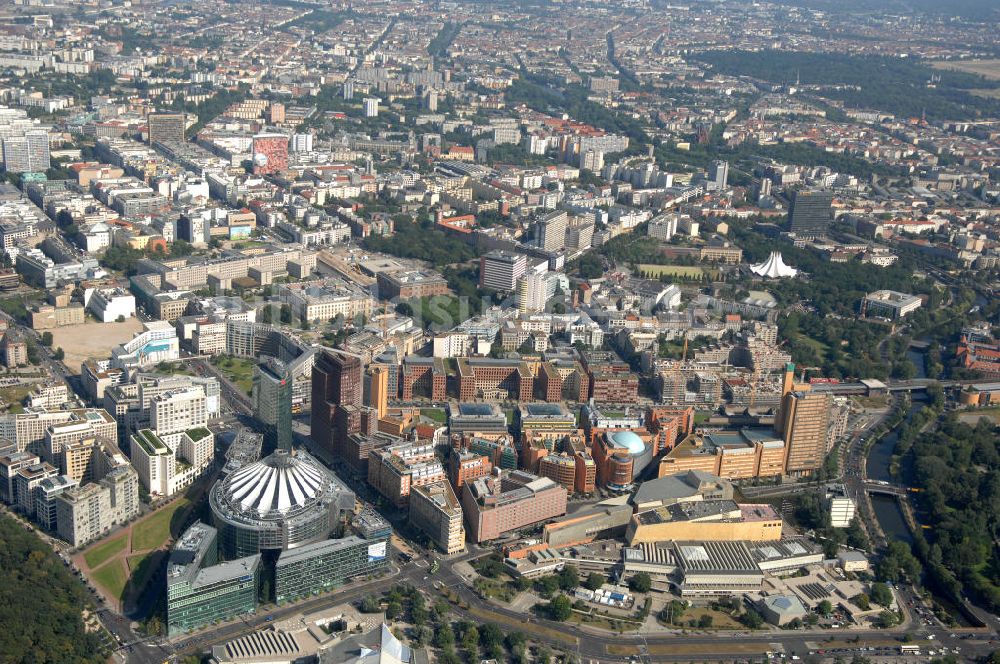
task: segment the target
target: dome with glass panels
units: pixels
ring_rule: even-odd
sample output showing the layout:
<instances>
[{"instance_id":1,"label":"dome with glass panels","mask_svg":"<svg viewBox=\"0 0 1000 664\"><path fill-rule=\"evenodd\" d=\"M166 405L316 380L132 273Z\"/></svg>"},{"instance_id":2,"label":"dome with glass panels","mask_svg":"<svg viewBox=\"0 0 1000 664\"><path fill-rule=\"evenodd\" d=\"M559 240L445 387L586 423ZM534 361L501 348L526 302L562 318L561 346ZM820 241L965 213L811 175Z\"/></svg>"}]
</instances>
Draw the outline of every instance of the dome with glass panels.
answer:
<instances>
[{"instance_id":1,"label":"dome with glass panels","mask_svg":"<svg viewBox=\"0 0 1000 664\"><path fill-rule=\"evenodd\" d=\"M220 549L227 559L252 555L264 550L286 550L327 538L337 522L342 511L353 508L354 495L314 457L302 451L278 450L265 458L246 466L216 482L209 495L214 524L218 528Z\"/></svg>"}]
</instances>

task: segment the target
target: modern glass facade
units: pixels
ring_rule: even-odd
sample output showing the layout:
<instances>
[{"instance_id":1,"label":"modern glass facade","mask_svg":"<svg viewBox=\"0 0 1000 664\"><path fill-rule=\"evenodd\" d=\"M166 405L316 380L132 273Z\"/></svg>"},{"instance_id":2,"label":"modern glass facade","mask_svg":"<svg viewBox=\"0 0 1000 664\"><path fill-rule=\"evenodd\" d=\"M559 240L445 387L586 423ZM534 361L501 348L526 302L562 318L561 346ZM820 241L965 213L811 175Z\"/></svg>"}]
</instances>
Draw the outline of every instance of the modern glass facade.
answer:
<instances>
[{"instance_id":1,"label":"modern glass facade","mask_svg":"<svg viewBox=\"0 0 1000 664\"><path fill-rule=\"evenodd\" d=\"M292 403L293 379L285 364L273 357L264 356L254 371L252 393L254 416L266 425L269 445L275 449L292 450Z\"/></svg>"},{"instance_id":2,"label":"modern glass facade","mask_svg":"<svg viewBox=\"0 0 1000 664\"><path fill-rule=\"evenodd\" d=\"M310 595L325 592L343 583L349 578L371 574L385 568L389 562L387 539L373 540L352 536L345 538L314 543L281 554L275 567L275 599L278 604L288 602Z\"/></svg>"},{"instance_id":3,"label":"modern glass facade","mask_svg":"<svg viewBox=\"0 0 1000 664\"><path fill-rule=\"evenodd\" d=\"M251 555L266 550L286 550L328 538L342 511L354 507L354 496L327 469L305 452L290 453L284 450L279 450L261 461L245 466L216 483L211 490L209 500L213 515L213 523L219 531L219 543L222 556L227 559Z\"/></svg>"},{"instance_id":4,"label":"modern glass facade","mask_svg":"<svg viewBox=\"0 0 1000 664\"><path fill-rule=\"evenodd\" d=\"M242 614L250 614L256 611L261 561L259 554L200 570L195 578L168 585L168 630L170 635L182 633L219 621L223 621Z\"/></svg>"},{"instance_id":5,"label":"modern glass facade","mask_svg":"<svg viewBox=\"0 0 1000 664\"><path fill-rule=\"evenodd\" d=\"M261 569L261 555L255 555L217 564L217 531L210 526L196 521L182 536L172 549L167 571L167 622L169 635L181 634L216 621L226 620L238 615L252 613L256 610Z\"/></svg>"}]
</instances>

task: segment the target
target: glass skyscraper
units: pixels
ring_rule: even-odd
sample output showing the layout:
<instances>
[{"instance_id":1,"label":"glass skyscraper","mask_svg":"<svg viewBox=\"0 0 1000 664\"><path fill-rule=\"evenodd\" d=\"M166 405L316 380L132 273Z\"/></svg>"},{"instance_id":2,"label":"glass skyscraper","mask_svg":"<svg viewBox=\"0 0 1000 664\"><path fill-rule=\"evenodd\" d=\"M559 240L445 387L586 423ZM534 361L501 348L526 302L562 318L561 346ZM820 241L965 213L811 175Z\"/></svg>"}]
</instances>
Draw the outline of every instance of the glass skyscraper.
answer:
<instances>
[{"instance_id":1,"label":"glass skyscraper","mask_svg":"<svg viewBox=\"0 0 1000 664\"><path fill-rule=\"evenodd\" d=\"M292 450L292 402L293 380L286 364L273 357L264 356L254 370L252 392L252 399L255 418L259 420L267 426L267 442L272 449Z\"/></svg>"}]
</instances>

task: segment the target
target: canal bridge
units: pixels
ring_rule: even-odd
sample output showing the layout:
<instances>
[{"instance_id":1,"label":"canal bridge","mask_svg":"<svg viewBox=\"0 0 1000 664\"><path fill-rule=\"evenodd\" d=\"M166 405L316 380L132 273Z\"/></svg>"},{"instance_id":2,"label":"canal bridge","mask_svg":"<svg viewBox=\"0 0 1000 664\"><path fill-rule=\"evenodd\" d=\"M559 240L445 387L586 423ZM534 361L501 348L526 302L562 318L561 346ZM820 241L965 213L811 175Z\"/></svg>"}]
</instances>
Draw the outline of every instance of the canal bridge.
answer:
<instances>
[{"instance_id":1,"label":"canal bridge","mask_svg":"<svg viewBox=\"0 0 1000 664\"><path fill-rule=\"evenodd\" d=\"M865 491L870 494L894 496L900 497L906 495L908 491L906 487L890 484L885 484L874 481L867 481L862 484Z\"/></svg>"}]
</instances>

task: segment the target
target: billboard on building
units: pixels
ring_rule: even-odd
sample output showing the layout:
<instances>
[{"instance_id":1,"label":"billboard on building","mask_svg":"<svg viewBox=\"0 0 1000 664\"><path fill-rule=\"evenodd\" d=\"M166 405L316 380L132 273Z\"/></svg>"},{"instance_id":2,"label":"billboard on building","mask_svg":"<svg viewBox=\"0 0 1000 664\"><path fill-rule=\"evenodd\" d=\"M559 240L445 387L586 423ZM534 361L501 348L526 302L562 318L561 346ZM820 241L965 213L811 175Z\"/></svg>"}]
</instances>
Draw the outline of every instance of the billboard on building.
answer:
<instances>
[{"instance_id":1,"label":"billboard on building","mask_svg":"<svg viewBox=\"0 0 1000 664\"><path fill-rule=\"evenodd\" d=\"M385 559L387 554L387 542L384 541L369 545L368 550L368 561L371 562Z\"/></svg>"}]
</instances>

